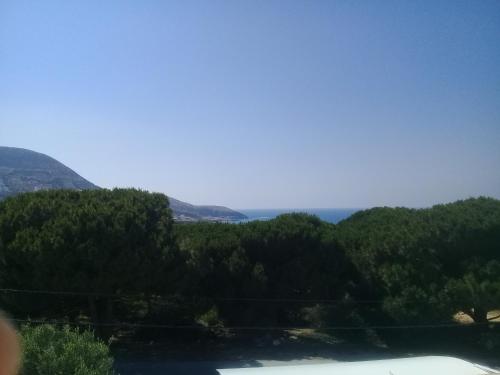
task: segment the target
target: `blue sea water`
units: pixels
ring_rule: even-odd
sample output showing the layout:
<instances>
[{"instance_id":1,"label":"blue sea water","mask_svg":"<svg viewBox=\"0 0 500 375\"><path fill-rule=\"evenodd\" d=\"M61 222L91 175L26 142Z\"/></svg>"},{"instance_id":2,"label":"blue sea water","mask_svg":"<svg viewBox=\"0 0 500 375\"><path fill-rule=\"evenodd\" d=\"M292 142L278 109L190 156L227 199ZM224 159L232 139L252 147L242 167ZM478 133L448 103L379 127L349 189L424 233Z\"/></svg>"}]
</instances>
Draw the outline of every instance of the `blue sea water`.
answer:
<instances>
[{"instance_id":1,"label":"blue sea water","mask_svg":"<svg viewBox=\"0 0 500 375\"><path fill-rule=\"evenodd\" d=\"M315 208L295 209L292 208L288 209L238 209L237 211L245 214L249 219L244 221L265 220L269 220L286 213L300 212L318 216L322 220L332 223L337 223L342 220L347 218L361 209L347 209L331 208L333 209L323 208L319 209Z\"/></svg>"}]
</instances>

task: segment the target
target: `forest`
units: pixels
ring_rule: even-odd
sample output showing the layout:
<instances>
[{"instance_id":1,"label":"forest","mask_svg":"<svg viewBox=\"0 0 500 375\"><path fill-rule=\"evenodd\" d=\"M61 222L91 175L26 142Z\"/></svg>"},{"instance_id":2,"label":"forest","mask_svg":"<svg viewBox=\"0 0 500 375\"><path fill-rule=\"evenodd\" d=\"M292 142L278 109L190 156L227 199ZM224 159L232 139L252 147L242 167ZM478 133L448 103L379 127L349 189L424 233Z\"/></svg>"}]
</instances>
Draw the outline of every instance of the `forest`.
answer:
<instances>
[{"instance_id":1,"label":"forest","mask_svg":"<svg viewBox=\"0 0 500 375\"><path fill-rule=\"evenodd\" d=\"M231 331L306 329L330 330L341 329L370 329L382 332L395 327L428 328L475 326L491 347L500 344L497 325L500 306L500 201L489 198L473 198L423 209L393 208L375 208L358 212L335 226L307 214L287 214L268 221L257 221L241 224L219 223L178 223L173 221L167 196L133 189L83 191L56 190L22 194L0 201L0 306L14 322L35 324L43 322L89 327L103 339L127 337L153 337L178 334L179 328L216 335Z\"/></svg>"}]
</instances>

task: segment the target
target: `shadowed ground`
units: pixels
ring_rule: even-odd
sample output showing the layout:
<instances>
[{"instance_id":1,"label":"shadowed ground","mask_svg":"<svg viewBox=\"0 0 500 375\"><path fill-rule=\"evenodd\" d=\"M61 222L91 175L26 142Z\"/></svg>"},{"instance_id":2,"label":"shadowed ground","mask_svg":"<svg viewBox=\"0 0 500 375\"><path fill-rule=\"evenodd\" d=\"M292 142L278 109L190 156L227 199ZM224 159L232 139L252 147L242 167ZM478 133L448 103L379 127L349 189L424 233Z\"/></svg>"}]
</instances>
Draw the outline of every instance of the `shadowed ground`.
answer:
<instances>
[{"instance_id":1,"label":"shadowed ground","mask_svg":"<svg viewBox=\"0 0 500 375\"><path fill-rule=\"evenodd\" d=\"M148 343L129 345L115 348L115 366L118 372L123 375L191 374L214 375L217 368L232 368L308 364L344 361L358 361L426 355L451 355L500 370L500 358L493 353L468 347L462 343L438 347L427 347L416 340L414 347L409 343L399 345L393 342L390 348L378 338L365 333L347 334L336 336L311 330L300 332L290 332L272 335L258 335L221 340L217 339L186 344L179 342Z\"/></svg>"}]
</instances>

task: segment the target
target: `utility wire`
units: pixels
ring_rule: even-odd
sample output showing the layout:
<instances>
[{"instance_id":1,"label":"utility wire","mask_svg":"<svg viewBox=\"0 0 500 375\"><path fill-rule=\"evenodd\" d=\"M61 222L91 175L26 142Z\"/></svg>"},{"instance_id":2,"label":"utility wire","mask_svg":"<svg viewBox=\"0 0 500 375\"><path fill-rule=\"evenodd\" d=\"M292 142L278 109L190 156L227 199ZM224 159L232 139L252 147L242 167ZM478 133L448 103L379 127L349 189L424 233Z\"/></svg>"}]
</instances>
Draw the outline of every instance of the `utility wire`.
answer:
<instances>
[{"instance_id":1,"label":"utility wire","mask_svg":"<svg viewBox=\"0 0 500 375\"><path fill-rule=\"evenodd\" d=\"M218 301L227 302L272 302L279 303L283 302L290 303L323 303L327 304L344 303L355 303L372 304L381 303L383 300L363 300L329 299L321 299L289 298L270 298L248 297L205 297L205 298ZM139 298L144 296L140 294L115 294L87 292L65 291L43 290L13 289L15 288L0 288L0 293L13 293L36 294L52 295L71 296L94 297L113 298ZM172 300L184 298L197 298L195 297L167 296L156 295L152 295L156 298L167 300Z\"/></svg>"},{"instance_id":2,"label":"utility wire","mask_svg":"<svg viewBox=\"0 0 500 375\"><path fill-rule=\"evenodd\" d=\"M202 325L183 325L161 324L154 324L119 322L108 323L78 322L69 322L61 320L21 319L10 319L14 322L22 323L41 324L47 323L61 325L92 326L99 326L131 328L152 328L175 329L217 329L240 330L291 330L314 329L334 331L349 331L375 329L373 330L406 329L437 328L455 328L495 324L491 322L468 324L463 325L451 323L409 325L387 325L365 326L334 326L316 327L270 326L232 326ZM68 291L38 290L34 290L7 288L0 288L0 293L17 293L46 295L79 296L104 297L113 298L142 297L138 294L133 295L129 294L112 294ZM352 301L328 299L302 299L280 298L275 299L267 298L214 298L214 300L226 301L231 302L235 301L254 302L297 302L320 303L342 303L346 302L361 303L380 303L380 300L352 300ZM180 297L174 296L167 298L171 300ZM159 298L167 299L164 295Z\"/></svg>"},{"instance_id":3,"label":"utility wire","mask_svg":"<svg viewBox=\"0 0 500 375\"><path fill-rule=\"evenodd\" d=\"M455 324L451 323L435 324L401 325L397 325L389 326L385 325L373 326L336 326L314 327L274 326L236 326L194 325L151 324L120 322L109 323L75 322L72 323L60 320L20 319L9 319L13 322L35 324L47 324L81 326L110 327L137 328L150 328L173 329L187 330L200 329L216 329L239 330L278 330L282 331L289 330L300 330L311 329L335 331L342 331L377 330L412 329L435 328L459 328L472 327L486 325L490 325L493 323Z\"/></svg>"}]
</instances>

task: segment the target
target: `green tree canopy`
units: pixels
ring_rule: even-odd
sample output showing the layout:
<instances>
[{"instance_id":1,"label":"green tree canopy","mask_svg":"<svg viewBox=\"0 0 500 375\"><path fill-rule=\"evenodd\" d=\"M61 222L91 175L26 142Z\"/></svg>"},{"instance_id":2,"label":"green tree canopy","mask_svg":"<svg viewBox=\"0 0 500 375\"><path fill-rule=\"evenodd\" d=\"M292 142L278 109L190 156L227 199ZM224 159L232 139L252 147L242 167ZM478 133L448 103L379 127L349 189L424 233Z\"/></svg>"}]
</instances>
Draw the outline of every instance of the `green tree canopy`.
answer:
<instances>
[{"instance_id":1,"label":"green tree canopy","mask_svg":"<svg viewBox=\"0 0 500 375\"><path fill-rule=\"evenodd\" d=\"M261 221L238 225L202 223L194 224L181 224L176 226L179 246L182 252L186 254L189 271L186 275L188 280L186 284L191 286L188 294L210 299L225 322L236 324L254 324L258 321L262 324L285 324L301 322L301 312L303 308L314 304L313 299L343 298L346 294L351 275L350 263L335 243L335 227L320 220L316 217L304 214L287 214L270 221ZM308 303L292 303L286 299L312 300ZM226 299L241 299L241 301L223 301Z\"/></svg>"},{"instance_id":2,"label":"green tree canopy","mask_svg":"<svg viewBox=\"0 0 500 375\"><path fill-rule=\"evenodd\" d=\"M500 201L486 198L478 198L433 207L428 209L378 208L357 213L339 224L339 241L357 267L361 276L374 295L384 299L384 309L394 318L401 321L422 321L450 319L451 315L461 309L477 321L484 321L488 309L497 308L500 302L498 297L500 276L498 265L500 258Z\"/></svg>"},{"instance_id":3,"label":"green tree canopy","mask_svg":"<svg viewBox=\"0 0 500 375\"><path fill-rule=\"evenodd\" d=\"M172 233L172 219L167 197L161 194L153 194L131 189L102 190L81 191L59 190L23 194L6 200L0 203L1 284L5 287L26 289L82 292L100 295L115 294L147 293L162 291L167 287L168 273L177 255ZM96 319L102 319L103 308L110 319L112 298L89 298L91 314Z\"/></svg>"}]
</instances>

